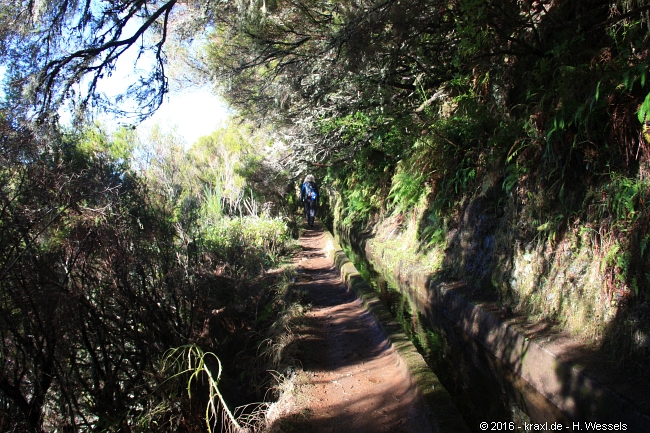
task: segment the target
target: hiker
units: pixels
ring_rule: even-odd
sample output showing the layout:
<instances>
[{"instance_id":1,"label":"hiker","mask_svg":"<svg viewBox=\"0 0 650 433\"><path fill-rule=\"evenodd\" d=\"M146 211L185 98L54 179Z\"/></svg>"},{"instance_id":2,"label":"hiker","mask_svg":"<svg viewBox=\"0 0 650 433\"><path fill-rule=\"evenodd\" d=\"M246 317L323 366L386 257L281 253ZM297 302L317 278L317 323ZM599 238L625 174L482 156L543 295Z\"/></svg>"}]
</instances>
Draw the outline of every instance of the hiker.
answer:
<instances>
[{"instance_id":1,"label":"hiker","mask_svg":"<svg viewBox=\"0 0 650 433\"><path fill-rule=\"evenodd\" d=\"M313 227L315 213L318 203L319 191L313 175L309 174L305 178L304 182L301 187L301 191L300 200L304 207L306 219L309 227Z\"/></svg>"}]
</instances>

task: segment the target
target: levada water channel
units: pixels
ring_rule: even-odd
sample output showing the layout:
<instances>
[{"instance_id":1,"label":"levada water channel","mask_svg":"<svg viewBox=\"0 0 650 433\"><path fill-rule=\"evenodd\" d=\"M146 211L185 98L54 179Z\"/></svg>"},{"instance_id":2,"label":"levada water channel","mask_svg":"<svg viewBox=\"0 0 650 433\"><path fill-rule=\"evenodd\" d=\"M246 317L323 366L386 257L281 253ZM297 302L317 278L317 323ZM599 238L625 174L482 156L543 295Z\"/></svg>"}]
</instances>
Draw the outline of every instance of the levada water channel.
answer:
<instances>
[{"instance_id":1,"label":"levada water channel","mask_svg":"<svg viewBox=\"0 0 650 433\"><path fill-rule=\"evenodd\" d=\"M368 284L372 287L422 355L429 366L438 377L452 397L456 406L461 413L471 430L477 430L481 422L514 423L514 431L528 431L527 426L558 422L564 425L572 425L572 420L523 379L458 326L441 314L425 317L413 307L410 299L377 272L363 254L343 239L339 239L346 253Z\"/></svg>"}]
</instances>

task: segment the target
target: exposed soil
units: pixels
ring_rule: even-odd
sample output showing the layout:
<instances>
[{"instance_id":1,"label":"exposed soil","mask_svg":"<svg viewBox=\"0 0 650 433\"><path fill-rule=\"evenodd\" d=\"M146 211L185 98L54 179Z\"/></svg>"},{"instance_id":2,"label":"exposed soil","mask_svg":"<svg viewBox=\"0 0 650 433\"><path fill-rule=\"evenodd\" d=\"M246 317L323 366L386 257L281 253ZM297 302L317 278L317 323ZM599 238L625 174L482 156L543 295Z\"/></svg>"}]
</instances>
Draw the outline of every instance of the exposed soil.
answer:
<instances>
[{"instance_id":1,"label":"exposed soil","mask_svg":"<svg viewBox=\"0 0 650 433\"><path fill-rule=\"evenodd\" d=\"M301 328L295 332L300 335L298 357L302 365L290 397L291 402L284 405L282 414L274 424L275 431L294 432L427 432L433 431L421 407L421 400L403 362L386 339L371 314L367 312L358 298L346 288L333 264L326 256L324 234L317 224L313 229L305 231L299 240L303 250L295 260L299 275L296 284L306 292L306 299L311 305Z\"/></svg>"}]
</instances>

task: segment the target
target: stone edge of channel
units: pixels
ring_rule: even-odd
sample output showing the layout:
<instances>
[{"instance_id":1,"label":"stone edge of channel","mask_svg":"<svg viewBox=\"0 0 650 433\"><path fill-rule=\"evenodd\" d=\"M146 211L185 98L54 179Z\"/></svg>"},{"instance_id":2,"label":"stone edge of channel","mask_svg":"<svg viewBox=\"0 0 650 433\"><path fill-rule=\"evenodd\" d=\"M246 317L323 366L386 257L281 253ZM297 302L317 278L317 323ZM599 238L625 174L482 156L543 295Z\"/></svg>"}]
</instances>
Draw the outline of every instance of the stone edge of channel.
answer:
<instances>
[{"instance_id":1,"label":"stone edge of channel","mask_svg":"<svg viewBox=\"0 0 650 433\"><path fill-rule=\"evenodd\" d=\"M507 324L501 321L455 292L453 288L442 282L432 281L426 273L422 274L417 269L400 275L393 275L402 292L407 293L401 283L407 281L413 287L408 291L411 301L415 301L419 312L428 313L419 309L422 304L441 313L458 326L531 385L547 399L571 418L582 422L593 421L608 427L623 423L628 431L650 432L650 417L643 413L627 398L618 394L602 383L591 377L580 367L562 361L555 355L536 342L528 339ZM365 251L366 257L380 272L386 268L382 257L366 244Z\"/></svg>"},{"instance_id":2,"label":"stone edge of channel","mask_svg":"<svg viewBox=\"0 0 650 433\"><path fill-rule=\"evenodd\" d=\"M367 309L372 313L384 333L404 362L428 412L429 421L439 433L456 432L462 433L470 431L454 404L450 395L427 365L424 359L404 333L398 323L394 321L388 310L379 299L377 295L362 277L359 272L329 231L323 230L326 237L326 248L328 256L334 263L347 287L355 292Z\"/></svg>"}]
</instances>

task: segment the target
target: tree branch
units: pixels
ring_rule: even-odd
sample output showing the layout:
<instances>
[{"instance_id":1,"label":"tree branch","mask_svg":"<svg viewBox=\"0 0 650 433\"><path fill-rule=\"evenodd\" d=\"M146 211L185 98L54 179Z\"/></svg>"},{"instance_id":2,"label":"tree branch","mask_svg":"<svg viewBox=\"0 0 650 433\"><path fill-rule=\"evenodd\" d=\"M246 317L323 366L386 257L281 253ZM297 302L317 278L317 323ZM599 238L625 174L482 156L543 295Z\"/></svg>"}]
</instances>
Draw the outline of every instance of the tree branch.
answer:
<instances>
[{"instance_id":1,"label":"tree branch","mask_svg":"<svg viewBox=\"0 0 650 433\"><path fill-rule=\"evenodd\" d=\"M131 37L124 39L118 39L127 23L132 19L139 8L145 2L139 1L128 15L118 22L113 39L99 46L82 49L63 57L51 61L44 66L40 75L40 80L44 85L44 99L41 105L41 113L51 106L55 84L61 72L76 59L85 63L90 64L94 58L105 52L109 53L99 66L82 66L66 84L63 93L67 92L82 76L91 71L99 78L101 72L129 48L164 14L165 18L164 28L166 32L169 15L178 0L170 0L162 6L145 21ZM164 43L166 34L158 46L159 53L161 48L160 44ZM95 85L97 80L95 79L91 86Z\"/></svg>"},{"instance_id":2,"label":"tree branch","mask_svg":"<svg viewBox=\"0 0 650 433\"><path fill-rule=\"evenodd\" d=\"M593 26L589 31L597 30L603 28L620 21L624 20L633 16L640 13L650 10L650 4L649 6L645 6L637 8L627 13L617 16Z\"/></svg>"}]
</instances>

